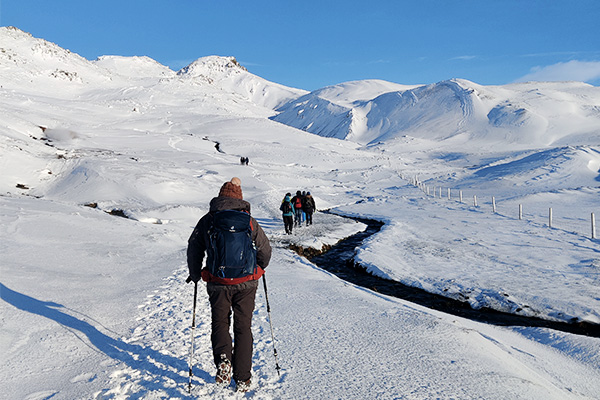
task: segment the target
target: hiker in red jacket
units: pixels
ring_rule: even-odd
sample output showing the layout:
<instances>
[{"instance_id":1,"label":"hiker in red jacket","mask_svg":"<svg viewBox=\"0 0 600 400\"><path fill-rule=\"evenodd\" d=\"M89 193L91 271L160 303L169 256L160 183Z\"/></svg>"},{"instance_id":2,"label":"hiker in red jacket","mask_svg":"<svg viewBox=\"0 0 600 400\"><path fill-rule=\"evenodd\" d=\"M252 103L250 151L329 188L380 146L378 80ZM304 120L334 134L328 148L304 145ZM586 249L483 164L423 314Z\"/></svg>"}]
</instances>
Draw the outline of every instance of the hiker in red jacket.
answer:
<instances>
[{"instance_id":1,"label":"hiker in red jacket","mask_svg":"<svg viewBox=\"0 0 600 400\"><path fill-rule=\"evenodd\" d=\"M291 203L294 209L294 217L295 215L294 221L296 226L301 224L303 211L302 210L302 201L303 197L301 191L298 190L295 196L291 198Z\"/></svg>"}]
</instances>

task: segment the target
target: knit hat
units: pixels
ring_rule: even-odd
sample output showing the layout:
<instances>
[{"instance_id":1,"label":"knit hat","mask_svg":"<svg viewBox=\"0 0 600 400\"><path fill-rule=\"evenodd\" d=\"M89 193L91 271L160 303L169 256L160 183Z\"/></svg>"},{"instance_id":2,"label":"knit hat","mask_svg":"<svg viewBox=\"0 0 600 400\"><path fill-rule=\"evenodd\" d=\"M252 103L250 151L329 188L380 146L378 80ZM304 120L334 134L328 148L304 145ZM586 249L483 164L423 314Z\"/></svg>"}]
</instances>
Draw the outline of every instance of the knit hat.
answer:
<instances>
[{"instance_id":1,"label":"knit hat","mask_svg":"<svg viewBox=\"0 0 600 400\"><path fill-rule=\"evenodd\" d=\"M221 188L219 193L219 197L228 197L243 200L242 190L240 185L241 181L237 178L233 178L232 181L224 183ZM234 179L235 180L240 183L240 184L233 183Z\"/></svg>"}]
</instances>

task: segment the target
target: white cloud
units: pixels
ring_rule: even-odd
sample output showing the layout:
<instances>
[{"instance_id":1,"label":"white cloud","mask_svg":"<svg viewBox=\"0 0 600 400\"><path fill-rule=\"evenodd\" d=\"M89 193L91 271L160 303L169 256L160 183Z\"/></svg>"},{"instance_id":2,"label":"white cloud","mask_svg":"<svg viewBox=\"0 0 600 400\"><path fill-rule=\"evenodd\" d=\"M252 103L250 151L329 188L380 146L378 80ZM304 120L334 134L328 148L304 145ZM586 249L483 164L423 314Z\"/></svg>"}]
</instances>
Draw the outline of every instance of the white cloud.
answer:
<instances>
[{"instance_id":1,"label":"white cloud","mask_svg":"<svg viewBox=\"0 0 600 400\"><path fill-rule=\"evenodd\" d=\"M530 73L516 80L516 82L537 81L578 81L591 83L600 80L600 61L583 61L574 60L567 62L563 62L543 67L536 67L532 68Z\"/></svg>"},{"instance_id":2,"label":"white cloud","mask_svg":"<svg viewBox=\"0 0 600 400\"><path fill-rule=\"evenodd\" d=\"M378 60L374 60L367 62L368 65L381 64L389 64L390 62L389 60L383 59L376 59Z\"/></svg>"},{"instance_id":3,"label":"white cloud","mask_svg":"<svg viewBox=\"0 0 600 400\"><path fill-rule=\"evenodd\" d=\"M469 61L477 58L477 56L471 55L465 55L461 56L457 56L450 59L452 61L456 60L463 61Z\"/></svg>"},{"instance_id":4,"label":"white cloud","mask_svg":"<svg viewBox=\"0 0 600 400\"><path fill-rule=\"evenodd\" d=\"M263 67L264 65L259 63L247 61L238 60L239 64L245 67Z\"/></svg>"}]
</instances>

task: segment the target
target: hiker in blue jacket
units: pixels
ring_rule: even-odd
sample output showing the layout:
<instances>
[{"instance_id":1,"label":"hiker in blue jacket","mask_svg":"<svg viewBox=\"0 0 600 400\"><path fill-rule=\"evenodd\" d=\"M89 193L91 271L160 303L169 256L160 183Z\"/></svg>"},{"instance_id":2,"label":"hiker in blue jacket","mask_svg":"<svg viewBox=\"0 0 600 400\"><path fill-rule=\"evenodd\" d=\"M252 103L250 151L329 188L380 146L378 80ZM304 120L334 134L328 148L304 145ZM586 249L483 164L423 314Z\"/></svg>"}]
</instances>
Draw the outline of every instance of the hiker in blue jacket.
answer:
<instances>
[{"instance_id":1,"label":"hiker in blue jacket","mask_svg":"<svg viewBox=\"0 0 600 400\"><path fill-rule=\"evenodd\" d=\"M292 234L292 230L294 223L293 216L294 218L294 209L291 202L291 194L287 193L282 202L280 209L282 211L282 215L284 223L286 234Z\"/></svg>"}]
</instances>

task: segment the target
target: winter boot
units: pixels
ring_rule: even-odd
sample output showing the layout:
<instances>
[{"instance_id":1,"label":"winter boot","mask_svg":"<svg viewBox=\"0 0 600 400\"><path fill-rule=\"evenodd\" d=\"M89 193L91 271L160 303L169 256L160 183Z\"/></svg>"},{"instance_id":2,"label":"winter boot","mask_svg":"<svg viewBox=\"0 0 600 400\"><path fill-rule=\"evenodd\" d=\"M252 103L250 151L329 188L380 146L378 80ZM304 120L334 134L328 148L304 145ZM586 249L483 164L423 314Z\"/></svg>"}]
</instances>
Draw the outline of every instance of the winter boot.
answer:
<instances>
[{"instance_id":1,"label":"winter boot","mask_svg":"<svg viewBox=\"0 0 600 400\"><path fill-rule=\"evenodd\" d=\"M227 358L226 354L221 354L219 363L217 365L216 383L220 385L226 386L230 384L232 375L232 369L231 362Z\"/></svg>"},{"instance_id":2,"label":"winter boot","mask_svg":"<svg viewBox=\"0 0 600 400\"><path fill-rule=\"evenodd\" d=\"M236 392L243 392L241 393L248 392L250 389L251 383L251 379L249 379L245 381L236 381Z\"/></svg>"}]
</instances>

